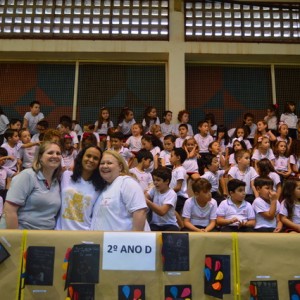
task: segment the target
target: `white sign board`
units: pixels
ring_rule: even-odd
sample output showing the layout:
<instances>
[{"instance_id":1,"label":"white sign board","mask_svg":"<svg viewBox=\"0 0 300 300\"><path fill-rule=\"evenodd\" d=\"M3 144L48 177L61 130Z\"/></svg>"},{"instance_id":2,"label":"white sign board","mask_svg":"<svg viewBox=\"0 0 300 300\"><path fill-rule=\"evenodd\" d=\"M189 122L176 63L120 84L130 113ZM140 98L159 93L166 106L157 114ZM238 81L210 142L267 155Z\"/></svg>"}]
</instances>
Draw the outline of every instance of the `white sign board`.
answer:
<instances>
[{"instance_id":1,"label":"white sign board","mask_svg":"<svg viewBox=\"0 0 300 300\"><path fill-rule=\"evenodd\" d=\"M104 232L103 251L103 261L102 270L142 270L155 271L156 263L156 233L121 232Z\"/></svg>"}]
</instances>

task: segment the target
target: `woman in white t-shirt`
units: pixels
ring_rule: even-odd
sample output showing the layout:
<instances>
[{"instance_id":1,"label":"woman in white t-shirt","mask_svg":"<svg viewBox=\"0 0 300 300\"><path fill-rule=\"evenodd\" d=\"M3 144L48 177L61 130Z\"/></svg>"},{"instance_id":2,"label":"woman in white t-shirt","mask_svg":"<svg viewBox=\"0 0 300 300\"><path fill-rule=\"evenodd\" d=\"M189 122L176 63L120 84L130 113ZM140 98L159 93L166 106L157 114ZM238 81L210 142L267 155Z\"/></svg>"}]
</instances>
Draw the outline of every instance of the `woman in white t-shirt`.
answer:
<instances>
[{"instance_id":1,"label":"woman in white t-shirt","mask_svg":"<svg viewBox=\"0 0 300 300\"><path fill-rule=\"evenodd\" d=\"M102 152L100 148L96 146L88 146L80 151L75 160L73 172L71 171L65 171L62 176L61 181L61 196L62 204L59 217L56 225L56 229L61 230L89 230L91 225L92 210L97 199L104 186L104 182L99 173L98 169L102 155Z\"/></svg>"},{"instance_id":2,"label":"woman in white t-shirt","mask_svg":"<svg viewBox=\"0 0 300 300\"><path fill-rule=\"evenodd\" d=\"M98 198L94 208L93 213L91 229L94 230L117 231L144 231L146 222L146 215L147 207L143 191L138 182L130 176L130 173L127 164L121 155L115 151L108 150L103 153L99 169L101 177L106 181L106 186Z\"/></svg>"}]
</instances>

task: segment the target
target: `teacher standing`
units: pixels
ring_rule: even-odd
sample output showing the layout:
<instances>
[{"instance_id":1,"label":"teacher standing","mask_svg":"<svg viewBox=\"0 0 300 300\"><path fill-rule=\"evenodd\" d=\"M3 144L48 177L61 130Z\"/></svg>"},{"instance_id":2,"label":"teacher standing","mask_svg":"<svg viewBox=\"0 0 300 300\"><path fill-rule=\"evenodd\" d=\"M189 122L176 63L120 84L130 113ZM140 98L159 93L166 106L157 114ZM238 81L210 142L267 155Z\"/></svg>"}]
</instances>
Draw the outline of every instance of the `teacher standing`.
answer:
<instances>
[{"instance_id":1,"label":"teacher standing","mask_svg":"<svg viewBox=\"0 0 300 300\"><path fill-rule=\"evenodd\" d=\"M96 146L88 146L80 151L75 160L73 172L71 171L65 171L62 176L61 183L61 191L62 205L59 218L57 222L56 229L61 230L89 230L91 225L92 210L99 195L104 186L104 182L99 173L99 166L102 154L102 152L100 148Z\"/></svg>"},{"instance_id":2,"label":"teacher standing","mask_svg":"<svg viewBox=\"0 0 300 300\"><path fill-rule=\"evenodd\" d=\"M49 230L54 229L57 215L61 206L60 189L59 178L61 171L61 148L56 142L43 142L39 148L33 162L32 168L24 170L13 178L7 194L4 210L6 218L7 229L32 229Z\"/></svg>"},{"instance_id":3,"label":"teacher standing","mask_svg":"<svg viewBox=\"0 0 300 300\"><path fill-rule=\"evenodd\" d=\"M96 202L93 213L91 229L94 230L117 231L144 231L146 219L146 213L147 207L142 189L136 180L131 177L129 171L127 164L119 153L108 150L103 153L99 168L101 177L105 180L106 186Z\"/></svg>"}]
</instances>

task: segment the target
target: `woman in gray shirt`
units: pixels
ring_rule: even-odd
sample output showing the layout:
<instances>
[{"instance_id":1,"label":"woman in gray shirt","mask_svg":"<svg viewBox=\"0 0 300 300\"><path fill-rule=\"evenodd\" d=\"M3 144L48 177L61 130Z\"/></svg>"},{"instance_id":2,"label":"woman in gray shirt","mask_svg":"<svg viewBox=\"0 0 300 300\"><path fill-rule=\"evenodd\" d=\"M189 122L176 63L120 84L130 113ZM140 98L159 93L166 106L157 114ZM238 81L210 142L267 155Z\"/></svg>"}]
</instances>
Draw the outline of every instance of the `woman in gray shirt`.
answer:
<instances>
[{"instance_id":1,"label":"woman in gray shirt","mask_svg":"<svg viewBox=\"0 0 300 300\"><path fill-rule=\"evenodd\" d=\"M54 229L56 218L61 206L60 187L58 179L61 169L61 148L56 142L44 142L39 148L38 152L35 157L32 168L24 170L13 178L7 194L4 210L6 217L7 229L34 229L49 230Z\"/></svg>"}]
</instances>

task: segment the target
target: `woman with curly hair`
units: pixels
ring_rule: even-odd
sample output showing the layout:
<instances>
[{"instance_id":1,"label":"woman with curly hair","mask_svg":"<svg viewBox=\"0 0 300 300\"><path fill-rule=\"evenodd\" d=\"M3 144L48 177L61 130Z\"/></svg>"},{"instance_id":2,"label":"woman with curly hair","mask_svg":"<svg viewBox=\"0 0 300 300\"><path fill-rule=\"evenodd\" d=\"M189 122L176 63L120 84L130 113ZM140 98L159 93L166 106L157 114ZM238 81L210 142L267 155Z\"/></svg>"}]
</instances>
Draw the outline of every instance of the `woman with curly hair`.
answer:
<instances>
[{"instance_id":1,"label":"woman with curly hair","mask_svg":"<svg viewBox=\"0 0 300 300\"><path fill-rule=\"evenodd\" d=\"M62 204L59 218L57 222L56 229L61 230L89 230L91 224L92 210L97 199L104 186L104 182L100 175L98 170L100 162L102 156L102 152L100 148L96 146L88 146L80 151L75 160L73 172L71 171L65 171L62 176L61 183L61 196Z\"/></svg>"}]
</instances>

